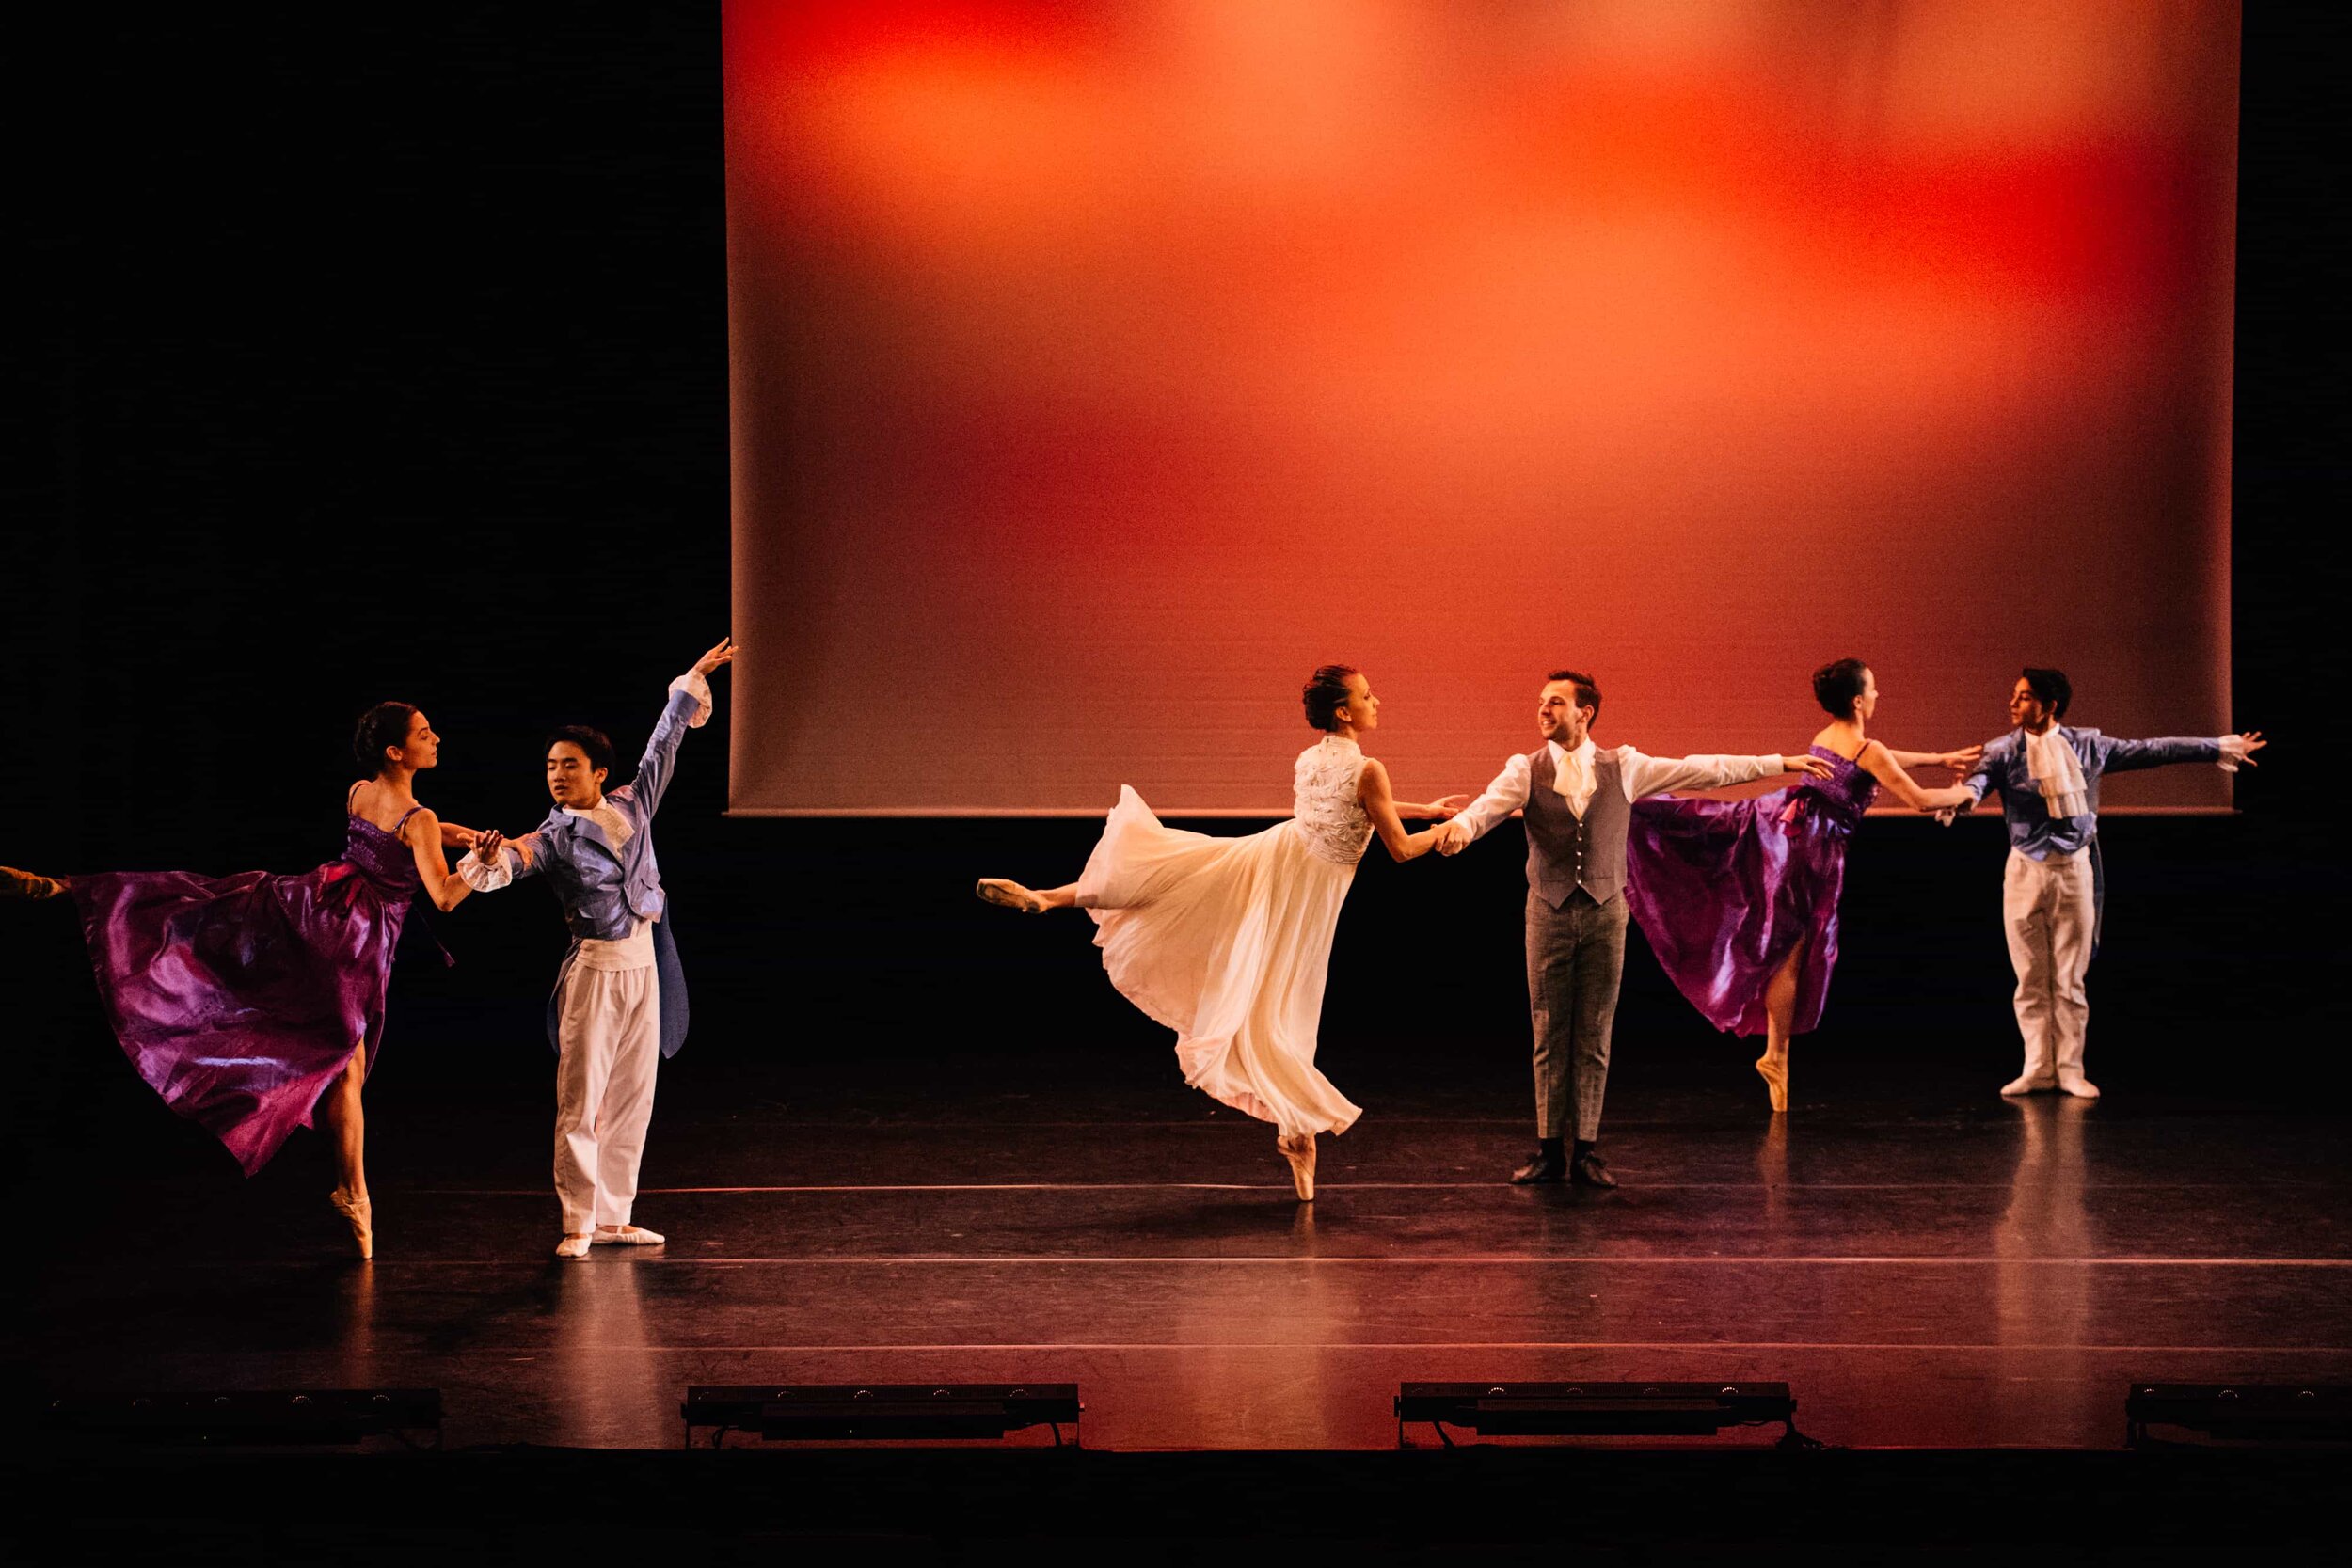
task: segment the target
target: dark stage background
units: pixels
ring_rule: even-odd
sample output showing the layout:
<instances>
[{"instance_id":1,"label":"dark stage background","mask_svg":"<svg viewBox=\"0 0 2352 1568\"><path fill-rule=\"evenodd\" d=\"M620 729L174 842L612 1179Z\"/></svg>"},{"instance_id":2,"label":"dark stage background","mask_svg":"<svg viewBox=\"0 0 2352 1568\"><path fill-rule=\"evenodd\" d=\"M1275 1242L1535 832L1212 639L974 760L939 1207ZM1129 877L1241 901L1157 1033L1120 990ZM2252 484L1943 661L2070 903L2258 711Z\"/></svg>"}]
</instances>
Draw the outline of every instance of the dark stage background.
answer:
<instances>
[{"instance_id":1,"label":"dark stage background","mask_svg":"<svg viewBox=\"0 0 2352 1568\"><path fill-rule=\"evenodd\" d=\"M6 532L8 725L0 776L0 862L47 868L309 866L336 852L350 716L383 695L422 704L446 739L424 797L453 820L520 830L543 813L538 736L550 720L597 722L633 753L672 675L727 627L729 495L720 55L716 7L700 15L485 7L437 21L341 9L275 25L173 14L85 33L39 63L56 91L26 245L46 266L47 288L22 299L16 356L44 392ZM2109 821L2110 946L2094 969L2096 1075L2110 1092L2314 1099L2345 1084L2335 1004L2343 972L2341 553L2330 543L2341 469L2340 145L2322 128L2343 58L2275 7L2251 7L2245 36L2235 428L2235 720L2280 741L2238 788L2238 817ZM723 714L689 739L660 836L698 1021L679 1073L742 1073L782 1097L802 1068L860 1063L893 1083L931 1058L997 1055L1009 1086L1102 1054L1191 1114L1162 1032L1121 1006L1101 978L1083 922L1027 923L971 900L976 873L1055 879L1073 872L1094 831L1081 821L727 820ZM1798 1100L1910 1074L1987 1095L2014 1069L1994 824L1872 820L1852 855L1845 955L1825 1028L1799 1049ZM1354 1058L1451 1083L1518 1084L1527 1070L1516 853L1502 840L1448 865L1366 863L1338 942L1322 1049L1342 1084ZM103 1030L71 921L57 906L4 908L11 1155L57 1180L94 1157L176 1176L228 1179L229 1162L138 1087ZM550 899L529 888L438 920L456 969L413 951L395 980L383 1087L417 1108L437 1095L545 1099L549 1064L536 1019L563 937ZM1744 1089L1748 1048L1713 1037L1637 955L1620 1016L1618 1112L1651 1073L1716 1066ZM907 719L954 752L957 672L943 667L902 696ZM2019 574L2097 574L2101 562L2018 561ZM1999 729L1998 689L1986 691L1981 735Z\"/></svg>"}]
</instances>

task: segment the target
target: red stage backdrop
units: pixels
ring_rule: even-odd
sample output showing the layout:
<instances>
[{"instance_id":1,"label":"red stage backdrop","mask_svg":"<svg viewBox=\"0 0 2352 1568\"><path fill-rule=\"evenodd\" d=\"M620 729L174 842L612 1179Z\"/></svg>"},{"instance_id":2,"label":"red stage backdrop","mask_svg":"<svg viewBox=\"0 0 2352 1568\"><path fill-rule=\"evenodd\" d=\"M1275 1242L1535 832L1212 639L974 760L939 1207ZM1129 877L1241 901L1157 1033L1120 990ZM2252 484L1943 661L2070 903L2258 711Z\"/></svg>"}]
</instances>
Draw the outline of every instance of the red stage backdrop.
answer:
<instances>
[{"instance_id":1,"label":"red stage backdrop","mask_svg":"<svg viewBox=\"0 0 2352 1568\"><path fill-rule=\"evenodd\" d=\"M2215 734L2227 727L2229 424L2238 7L2185 0L1132 0L1129 4L729 0L725 26L737 673L731 800L750 813L1099 813L1126 781L1165 813L1286 811L1306 674L1326 660L1360 665L1387 705L1372 745L1409 799L1480 787L1510 752L1533 747L1535 689L1555 665L1596 672L1606 698L1597 737L1658 752L1799 750L1819 723L1807 673L1847 653L1871 661L1884 695L1874 734L1901 748L1936 749L1993 736L2021 663L2067 667L2078 721L2121 734ZM2225 806L2223 776L2187 768L2117 781L2115 803Z\"/></svg>"}]
</instances>

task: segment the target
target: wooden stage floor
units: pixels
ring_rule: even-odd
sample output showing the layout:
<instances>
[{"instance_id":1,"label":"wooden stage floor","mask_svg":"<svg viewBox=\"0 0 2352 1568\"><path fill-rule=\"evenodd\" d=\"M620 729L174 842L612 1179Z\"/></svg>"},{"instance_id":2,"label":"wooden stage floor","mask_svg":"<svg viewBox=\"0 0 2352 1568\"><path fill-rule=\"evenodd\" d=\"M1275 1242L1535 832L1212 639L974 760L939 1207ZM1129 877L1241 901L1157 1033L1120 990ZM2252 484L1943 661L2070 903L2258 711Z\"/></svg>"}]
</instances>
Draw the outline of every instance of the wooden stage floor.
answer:
<instances>
[{"instance_id":1,"label":"wooden stage floor","mask_svg":"<svg viewBox=\"0 0 2352 1568\"><path fill-rule=\"evenodd\" d=\"M1395 1445L1390 1399L1402 1380L1707 1380L1788 1382L1808 1434L1849 1447L2116 1448L2128 1380L2352 1380L2352 1193L2340 1118L2289 1106L1997 1099L1991 1086L1883 1071L1843 1085L1826 1068L1799 1080L1796 1112L1772 1119L1735 1064L1706 1082L1616 1087L1604 1140L1620 1190L1514 1189L1502 1180L1530 1145L1520 1106L1492 1090L1429 1093L1426 1069L1359 1071L1372 1115L1324 1149L1318 1201L1298 1206L1267 1131L1151 1074L1069 1058L1009 1093L997 1060L854 1071L857 1087L689 1057L663 1084L638 1216L670 1243L556 1262L545 1104L515 1092L456 1105L387 1092L371 1118L379 1247L372 1265L342 1259L320 1149L307 1133L249 1184L223 1163L109 1188L53 1178L32 1195L41 1233L11 1349L38 1389L417 1386L444 1391L448 1444L674 1447L688 1384L1040 1380L1081 1385L1088 1448L1357 1449Z\"/></svg>"}]
</instances>

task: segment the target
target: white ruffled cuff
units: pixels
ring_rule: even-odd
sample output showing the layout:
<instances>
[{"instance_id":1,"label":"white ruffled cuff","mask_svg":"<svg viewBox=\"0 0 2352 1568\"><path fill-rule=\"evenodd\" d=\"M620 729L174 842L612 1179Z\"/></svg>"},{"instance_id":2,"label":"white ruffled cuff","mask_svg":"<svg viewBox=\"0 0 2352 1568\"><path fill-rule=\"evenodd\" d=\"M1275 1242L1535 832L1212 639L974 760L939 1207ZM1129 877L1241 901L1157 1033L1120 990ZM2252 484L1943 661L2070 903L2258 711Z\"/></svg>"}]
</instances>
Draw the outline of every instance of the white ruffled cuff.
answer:
<instances>
[{"instance_id":1,"label":"white ruffled cuff","mask_svg":"<svg viewBox=\"0 0 2352 1568\"><path fill-rule=\"evenodd\" d=\"M493 892L508 886L513 879L513 868L506 857L516 851L502 850L494 863L485 863L480 857L478 851L470 851L456 863L455 873L468 887L478 893Z\"/></svg>"},{"instance_id":2,"label":"white ruffled cuff","mask_svg":"<svg viewBox=\"0 0 2352 1568\"><path fill-rule=\"evenodd\" d=\"M684 691L692 696L700 705L695 713L689 717L687 723L690 728L701 728L708 721L714 707L714 699L706 676L699 669L690 669L687 673L673 681L667 689L673 693Z\"/></svg>"},{"instance_id":3,"label":"white ruffled cuff","mask_svg":"<svg viewBox=\"0 0 2352 1568\"><path fill-rule=\"evenodd\" d=\"M2223 772L2235 773L2246 757L2247 750L2243 736L2236 735L2229 735L2217 737L2222 754L2217 760L2217 765Z\"/></svg>"}]
</instances>

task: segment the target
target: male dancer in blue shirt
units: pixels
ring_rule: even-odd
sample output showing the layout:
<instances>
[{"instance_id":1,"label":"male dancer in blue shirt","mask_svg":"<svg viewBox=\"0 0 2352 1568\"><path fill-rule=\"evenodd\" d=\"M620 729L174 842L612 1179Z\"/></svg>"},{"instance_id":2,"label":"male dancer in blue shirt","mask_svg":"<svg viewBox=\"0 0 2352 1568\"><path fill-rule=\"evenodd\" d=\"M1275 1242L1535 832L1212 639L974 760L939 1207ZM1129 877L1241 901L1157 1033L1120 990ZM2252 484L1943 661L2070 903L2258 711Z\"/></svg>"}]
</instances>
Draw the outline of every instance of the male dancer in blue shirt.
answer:
<instances>
[{"instance_id":1,"label":"male dancer in blue shirt","mask_svg":"<svg viewBox=\"0 0 2352 1568\"><path fill-rule=\"evenodd\" d=\"M2179 763L2212 762L2232 772L2266 743L2258 732L2212 737L2119 740L2059 723L2071 703L2071 683L2060 670L2027 666L2013 685L2008 704L2014 730L1989 743L1963 786L1976 800L1992 788L2001 791L2010 847L2002 901L2008 943L2017 981L2013 1006L2025 1045L2024 1070L1999 1092L2013 1097L2051 1089L2090 1101L2100 1093L2083 1073L2088 1015L2086 972L2097 947L2105 887L2096 836L2099 780L2105 774Z\"/></svg>"},{"instance_id":2,"label":"male dancer in blue shirt","mask_svg":"<svg viewBox=\"0 0 2352 1568\"><path fill-rule=\"evenodd\" d=\"M675 1053L686 1035L687 997L653 849L651 825L685 729L707 723L713 703L707 676L733 658L732 640L723 640L675 682L631 783L607 791L603 786L613 759L610 739L595 729L568 725L550 735L545 768L554 809L532 833L509 842L485 864L477 849L457 867L467 884L485 893L534 873L546 878L560 898L572 937L548 1006L547 1026L559 1056L553 1176L564 1224L557 1258L583 1259L592 1244L660 1245L666 1238L631 1223L632 1209L660 1059Z\"/></svg>"}]
</instances>

